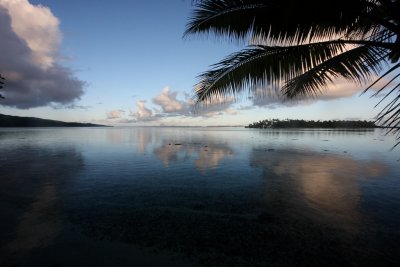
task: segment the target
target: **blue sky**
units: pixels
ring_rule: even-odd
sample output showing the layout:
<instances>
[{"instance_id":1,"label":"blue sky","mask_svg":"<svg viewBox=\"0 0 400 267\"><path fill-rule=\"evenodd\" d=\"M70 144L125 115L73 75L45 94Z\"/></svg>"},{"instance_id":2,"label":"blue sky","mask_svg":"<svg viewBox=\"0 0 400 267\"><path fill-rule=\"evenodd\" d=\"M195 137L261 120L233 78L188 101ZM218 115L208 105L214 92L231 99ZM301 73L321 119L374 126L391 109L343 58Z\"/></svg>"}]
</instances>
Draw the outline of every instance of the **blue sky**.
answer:
<instances>
[{"instance_id":1,"label":"blue sky","mask_svg":"<svg viewBox=\"0 0 400 267\"><path fill-rule=\"evenodd\" d=\"M1 33L7 36L11 44L3 44L0 60L0 72L7 77L7 86L3 92L7 99L0 103L0 113L12 115L37 117L68 121L92 122L113 125L243 125L266 118L320 119L373 119L380 110L373 107L379 100L370 98L371 93L360 96L361 87L341 81L318 99L293 102L283 102L279 99L248 99L245 95L237 100L232 99L221 105L214 105L195 114L191 112L193 104L190 99L197 76L212 64L233 52L244 48L242 44L228 43L203 36L183 38L183 33L192 8L191 0L149 1L141 0L97 1L71 0L67 1L43 0L0 0ZM26 61L29 68L21 63Z\"/></svg>"}]
</instances>

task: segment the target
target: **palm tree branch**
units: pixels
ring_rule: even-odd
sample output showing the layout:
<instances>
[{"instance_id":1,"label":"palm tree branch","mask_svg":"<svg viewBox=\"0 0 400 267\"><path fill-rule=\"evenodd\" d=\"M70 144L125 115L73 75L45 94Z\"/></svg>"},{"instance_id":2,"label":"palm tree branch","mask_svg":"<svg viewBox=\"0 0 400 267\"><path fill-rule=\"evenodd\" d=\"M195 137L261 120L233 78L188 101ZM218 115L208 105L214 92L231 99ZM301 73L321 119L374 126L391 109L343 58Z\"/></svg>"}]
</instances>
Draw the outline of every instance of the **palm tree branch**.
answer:
<instances>
[{"instance_id":1,"label":"palm tree branch","mask_svg":"<svg viewBox=\"0 0 400 267\"><path fill-rule=\"evenodd\" d=\"M297 76L331 58L345 51L347 43L337 40L294 46L276 46L272 47L266 46L255 46L231 55L217 64L213 65L213 69L200 75L200 81L197 85L196 96L197 94L197 101L202 101L208 99L219 90L224 91L219 94L228 93L237 93L245 88L264 87L268 84L274 87L280 86L282 81L289 80Z\"/></svg>"},{"instance_id":2,"label":"palm tree branch","mask_svg":"<svg viewBox=\"0 0 400 267\"><path fill-rule=\"evenodd\" d=\"M197 9L194 10L192 18L189 21L184 32L184 36L191 34L203 32L213 32L217 34L227 35L231 35L236 38L244 38L251 30L254 20L253 14L265 9L267 5L261 1L230 1L218 0L216 1L198 1L197 5ZM235 23L238 13L241 17L240 23Z\"/></svg>"},{"instance_id":3,"label":"palm tree branch","mask_svg":"<svg viewBox=\"0 0 400 267\"><path fill-rule=\"evenodd\" d=\"M396 103L398 102L400 98L400 94L388 104L378 115L378 121L383 121L383 125L386 127L394 127L398 125L398 120L400 120L400 114L398 111L396 112L393 111L400 110L400 103ZM385 116L390 115L389 118ZM399 86L398 84L397 87Z\"/></svg>"},{"instance_id":4,"label":"palm tree branch","mask_svg":"<svg viewBox=\"0 0 400 267\"><path fill-rule=\"evenodd\" d=\"M377 91L372 95L375 96L376 96L386 88L394 81L399 77L400 77L400 73L396 75L391 79ZM375 106L376 107L388 97L397 87L394 87L391 91L384 96Z\"/></svg>"},{"instance_id":5,"label":"palm tree branch","mask_svg":"<svg viewBox=\"0 0 400 267\"><path fill-rule=\"evenodd\" d=\"M321 88L326 87L334 78L341 77L359 84L362 84L371 79L373 74L377 75L382 69L382 65L384 61L385 54L382 54L382 49L368 46L359 46L328 59L314 67L286 82L282 89L283 93L289 98L293 98L297 96L304 96L315 95L320 92Z\"/></svg>"},{"instance_id":6,"label":"palm tree branch","mask_svg":"<svg viewBox=\"0 0 400 267\"><path fill-rule=\"evenodd\" d=\"M323 1L273 0L266 1L260 0L205 0L197 2L192 17L187 25L184 35L203 33L213 33L219 36L224 36L239 39L243 39L250 33L254 36L264 37L270 40L282 43L300 43L306 40L315 40L323 38L331 38L338 35L342 36L347 33L351 29L355 32L360 32L357 27L357 22L365 12L365 8L364 1L358 0L327 0ZM315 10L325 10L325 12L315 12ZM346 5L346 10L341 7ZM365 25L362 26L364 32Z\"/></svg>"},{"instance_id":7,"label":"palm tree branch","mask_svg":"<svg viewBox=\"0 0 400 267\"><path fill-rule=\"evenodd\" d=\"M391 50L396 48L396 46L394 43L388 42L384 42L372 40L361 40L347 39L349 40L343 39L339 39L338 42L342 42L348 44L361 45L377 47Z\"/></svg>"},{"instance_id":8,"label":"palm tree branch","mask_svg":"<svg viewBox=\"0 0 400 267\"><path fill-rule=\"evenodd\" d=\"M372 25L371 22L375 23L376 25L380 25L391 31L396 33L399 34L399 30L400 30L396 24L389 18L394 16L387 17L386 14L392 13L393 5L392 1L364 1L364 5L368 8L368 12L364 13L361 19L367 20L367 24Z\"/></svg>"},{"instance_id":9,"label":"palm tree branch","mask_svg":"<svg viewBox=\"0 0 400 267\"><path fill-rule=\"evenodd\" d=\"M396 65L392 67L383 74L380 75L379 78L378 78L371 84L365 89L364 90L362 93L364 93L368 91L368 90L374 86L379 82L385 77L391 73L399 68L400 68L400 63L396 64Z\"/></svg>"}]
</instances>

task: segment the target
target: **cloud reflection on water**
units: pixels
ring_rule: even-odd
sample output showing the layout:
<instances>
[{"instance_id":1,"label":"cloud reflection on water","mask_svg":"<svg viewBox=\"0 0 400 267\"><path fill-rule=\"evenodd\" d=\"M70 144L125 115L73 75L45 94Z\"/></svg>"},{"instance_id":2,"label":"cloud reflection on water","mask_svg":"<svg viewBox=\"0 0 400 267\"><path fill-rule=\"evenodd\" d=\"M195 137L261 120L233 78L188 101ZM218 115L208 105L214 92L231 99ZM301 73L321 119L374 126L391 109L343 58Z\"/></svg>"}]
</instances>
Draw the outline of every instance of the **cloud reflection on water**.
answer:
<instances>
[{"instance_id":1,"label":"cloud reflection on water","mask_svg":"<svg viewBox=\"0 0 400 267\"><path fill-rule=\"evenodd\" d=\"M139 154L145 154L150 151L156 158L162 162L164 166L168 168L177 163L184 162L192 163L198 170L203 171L217 168L220 163L225 159L232 159L234 152L229 143L216 140L214 136L210 135L204 135L200 132L191 136L185 136L184 131L177 134L176 128L162 128L150 127L137 127L130 131L130 136L128 136L128 131L119 129L111 130L107 135L107 139L116 143L124 143L128 140L136 146L136 152Z\"/></svg>"},{"instance_id":2,"label":"cloud reflection on water","mask_svg":"<svg viewBox=\"0 0 400 267\"><path fill-rule=\"evenodd\" d=\"M60 211L56 208L57 198L57 187L53 184L51 185L45 186L39 189L36 196L29 209L21 215L16 227L16 235L14 240L10 242L7 246L11 251L28 251L35 248L47 246L50 242L56 238L62 227L61 228L62 223L60 219ZM50 213L53 218L49 220L47 213Z\"/></svg>"},{"instance_id":3,"label":"cloud reflection on water","mask_svg":"<svg viewBox=\"0 0 400 267\"><path fill-rule=\"evenodd\" d=\"M20 145L16 147L5 146L0 157L0 165L2 169L2 175L0 181L0 195L2 199L0 206L0 213L8 219L0 222L3 235L0 243L3 250L12 253L28 253L33 249L46 247L56 239L63 226L60 192L69 181L67 180L72 177L83 167L83 156L72 147L49 147L37 145Z\"/></svg>"},{"instance_id":4,"label":"cloud reflection on water","mask_svg":"<svg viewBox=\"0 0 400 267\"><path fill-rule=\"evenodd\" d=\"M280 198L291 212L298 210L315 220L324 221L345 228L357 228L357 223L363 216L359 208L362 195L361 185L362 179L378 177L384 175L387 170L387 166L379 161L358 161L349 156L297 150L278 150L270 153L260 149L254 149L250 158L251 167L262 167L265 182L267 203L272 203Z\"/></svg>"},{"instance_id":5,"label":"cloud reflection on water","mask_svg":"<svg viewBox=\"0 0 400 267\"><path fill-rule=\"evenodd\" d=\"M149 144L153 142L154 138L153 137L153 133L147 130L148 129L138 128L135 136L139 153L143 154L146 150L146 148Z\"/></svg>"},{"instance_id":6,"label":"cloud reflection on water","mask_svg":"<svg viewBox=\"0 0 400 267\"><path fill-rule=\"evenodd\" d=\"M213 144L208 142L207 146L198 143L184 144L176 144L165 141L162 145L154 150L154 155L163 162L165 167L169 167L172 163L176 163L193 159L195 163L193 163L198 170L203 171L216 168L220 163L220 162L226 158L232 158L233 150L226 144Z\"/></svg>"}]
</instances>

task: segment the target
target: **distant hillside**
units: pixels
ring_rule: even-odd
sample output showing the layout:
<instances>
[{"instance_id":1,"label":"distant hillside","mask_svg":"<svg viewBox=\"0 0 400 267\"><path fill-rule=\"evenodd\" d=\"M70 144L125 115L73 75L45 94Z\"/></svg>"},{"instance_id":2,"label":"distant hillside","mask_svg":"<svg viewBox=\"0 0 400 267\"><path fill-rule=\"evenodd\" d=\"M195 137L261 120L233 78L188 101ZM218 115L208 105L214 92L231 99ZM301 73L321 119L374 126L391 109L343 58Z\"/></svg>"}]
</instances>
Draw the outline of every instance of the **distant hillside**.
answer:
<instances>
[{"instance_id":1,"label":"distant hillside","mask_svg":"<svg viewBox=\"0 0 400 267\"><path fill-rule=\"evenodd\" d=\"M270 120L264 120L250 124L245 128L378 128L373 121L347 121L343 120L339 121L335 120L323 121L291 120L287 119L285 120L274 119Z\"/></svg>"},{"instance_id":2,"label":"distant hillside","mask_svg":"<svg viewBox=\"0 0 400 267\"><path fill-rule=\"evenodd\" d=\"M6 115L0 114L0 127L99 127L105 125L100 125L88 123L67 122L52 120L43 119L31 117L23 117Z\"/></svg>"}]
</instances>

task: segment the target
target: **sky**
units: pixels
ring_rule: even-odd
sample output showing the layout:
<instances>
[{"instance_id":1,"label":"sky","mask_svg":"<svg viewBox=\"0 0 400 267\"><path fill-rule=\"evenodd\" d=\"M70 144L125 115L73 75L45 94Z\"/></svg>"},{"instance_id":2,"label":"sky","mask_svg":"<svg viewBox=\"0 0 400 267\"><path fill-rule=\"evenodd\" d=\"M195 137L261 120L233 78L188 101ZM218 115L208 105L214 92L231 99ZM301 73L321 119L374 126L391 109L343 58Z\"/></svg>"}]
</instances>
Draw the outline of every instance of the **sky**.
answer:
<instances>
[{"instance_id":1,"label":"sky","mask_svg":"<svg viewBox=\"0 0 400 267\"><path fill-rule=\"evenodd\" d=\"M246 44L230 43L205 36L195 36L183 37L184 30L193 9L192 0L129 0L107 1L70 0L66 1L48 0L0 0L0 73L6 77L6 84L1 93L7 98L0 101L0 114L35 117L57 120L96 123L115 126L160 125L192 126L245 125L260 120L274 118L284 119L331 120L355 119L373 120L381 108L373 108L380 100L372 97L372 92L361 95L363 87L342 81L338 81L317 98L288 102L279 97L261 98L243 95L236 99L230 97L226 102L212 104L202 109L193 109L193 89L199 75L215 63L234 52L244 48Z\"/></svg>"}]
</instances>

